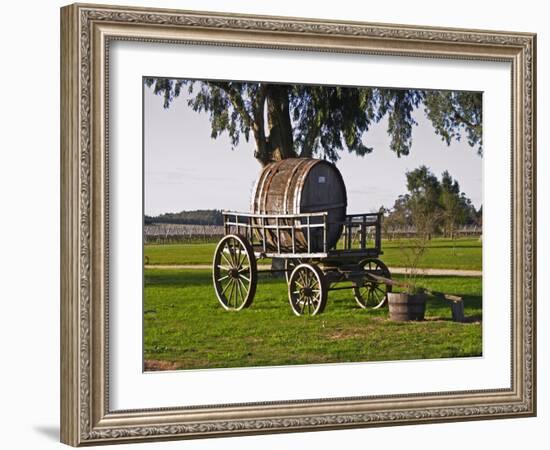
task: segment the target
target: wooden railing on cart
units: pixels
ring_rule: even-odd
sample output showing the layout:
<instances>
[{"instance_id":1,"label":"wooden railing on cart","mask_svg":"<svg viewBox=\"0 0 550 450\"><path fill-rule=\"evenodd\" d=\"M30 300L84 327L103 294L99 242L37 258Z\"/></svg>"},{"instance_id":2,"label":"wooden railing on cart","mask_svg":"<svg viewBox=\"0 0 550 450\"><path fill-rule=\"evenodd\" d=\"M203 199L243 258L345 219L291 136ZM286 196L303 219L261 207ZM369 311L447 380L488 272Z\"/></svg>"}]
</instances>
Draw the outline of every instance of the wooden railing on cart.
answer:
<instances>
[{"instance_id":1,"label":"wooden railing on cart","mask_svg":"<svg viewBox=\"0 0 550 450\"><path fill-rule=\"evenodd\" d=\"M253 246L261 247L263 254L273 253L287 256L300 255L301 257L326 256L330 250L327 239L328 227L343 227L342 234L339 242L343 242L343 248L337 250L350 251L367 249L368 239L368 231L374 227L374 249L379 253L381 249L381 213L353 214L347 215L343 221L333 222L328 222L328 212L318 212L294 214L258 214L228 211L223 211L224 233L229 234L235 233L245 236ZM312 241L311 236L314 229L322 229L322 251L312 248ZM299 251L296 239L297 230L301 230L306 242L307 252ZM281 236L283 232L290 233L291 249L284 249L281 245ZM269 249L267 237L268 233L274 233L273 243L276 249ZM353 249L354 236L357 229L359 230L359 249Z\"/></svg>"}]
</instances>

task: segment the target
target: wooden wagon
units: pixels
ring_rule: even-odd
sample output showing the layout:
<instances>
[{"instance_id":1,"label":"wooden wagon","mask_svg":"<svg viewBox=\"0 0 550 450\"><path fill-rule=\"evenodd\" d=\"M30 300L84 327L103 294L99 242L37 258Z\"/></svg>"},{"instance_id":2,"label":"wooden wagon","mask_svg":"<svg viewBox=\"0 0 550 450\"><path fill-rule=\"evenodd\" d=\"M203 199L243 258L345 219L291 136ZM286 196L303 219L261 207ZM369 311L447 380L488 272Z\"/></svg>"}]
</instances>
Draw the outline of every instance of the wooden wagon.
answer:
<instances>
[{"instance_id":1,"label":"wooden wagon","mask_svg":"<svg viewBox=\"0 0 550 450\"><path fill-rule=\"evenodd\" d=\"M345 185L338 169L331 163L318 159L298 158L272 163L264 168L256 184L250 213L223 211L224 235L216 247L213 263L213 283L218 300L226 310L240 310L252 305L260 272L284 272L288 286L288 298L293 312L298 315L313 315L321 313L326 306L328 291L350 289L357 303L363 308L378 308L384 305L392 286L380 280L391 278L390 271L379 258L381 254L381 213L346 214L347 200ZM259 269L258 262L269 257L285 261L283 267Z\"/></svg>"}]
</instances>

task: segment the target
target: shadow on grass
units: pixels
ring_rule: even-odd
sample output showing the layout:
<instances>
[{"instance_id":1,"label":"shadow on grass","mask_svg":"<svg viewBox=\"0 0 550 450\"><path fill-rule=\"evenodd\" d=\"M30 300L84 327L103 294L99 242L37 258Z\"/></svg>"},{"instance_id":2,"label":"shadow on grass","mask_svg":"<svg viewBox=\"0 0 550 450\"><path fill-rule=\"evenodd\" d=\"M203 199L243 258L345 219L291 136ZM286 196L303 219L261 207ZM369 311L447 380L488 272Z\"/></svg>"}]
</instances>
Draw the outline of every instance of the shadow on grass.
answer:
<instances>
[{"instance_id":1,"label":"shadow on grass","mask_svg":"<svg viewBox=\"0 0 550 450\"><path fill-rule=\"evenodd\" d=\"M435 249L448 249L446 248L453 249L481 249L481 245L455 245L455 246L447 244L443 245L436 245L438 244L428 247L428 251ZM400 249L399 245L386 244L384 248L391 249ZM408 248L411 246L403 246L403 248Z\"/></svg>"},{"instance_id":2,"label":"shadow on grass","mask_svg":"<svg viewBox=\"0 0 550 450\"><path fill-rule=\"evenodd\" d=\"M434 315L426 317L426 320L431 321L441 321L448 322L452 321L451 302L437 297L429 297L426 303L426 310L434 312ZM458 292L458 295L462 296L464 305L464 321L456 323L482 323L482 296L463 295Z\"/></svg>"},{"instance_id":3,"label":"shadow on grass","mask_svg":"<svg viewBox=\"0 0 550 450\"><path fill-rule=\"evenodd\" d=\"M482 321L482 316L478 314L477 314L469 316L465 316L464 320L461 322L455 322L457 323L470 324L474 324L481 323ZM425 317L425 321L428 322L453 322L453 319L449 317L432 316L430 317Z\"/></svg>"},{"instance_id":4,"label":"shadow on grass","mask_svg":"<svg viewBox=\"0 0 550 450\"><path fill-rule=\"evenodd\" d=\"M176 288L181 288L193 286L207 286L213 284L212 273L209 269L153 269L145 269L144 280L145 286L149 287L156 286L168 286ZM277 284L286 285L285 278L277 278L267 275L260 275L258 278L258 285L264 285Z\"/></svg>"},{"instance_id":5,"label":"shadow on grass","mask_svg":"<svg viewBox=\"0 0 550 450\"><path fill-rule=\"evenodd\" d=\"M206 270L183 270L149 269L145 271L144 280L145 286L168 286L176 288L182 288L192 286L202 286L212 284L212 280L210 272Z\"/></svg>"}]
</instances>

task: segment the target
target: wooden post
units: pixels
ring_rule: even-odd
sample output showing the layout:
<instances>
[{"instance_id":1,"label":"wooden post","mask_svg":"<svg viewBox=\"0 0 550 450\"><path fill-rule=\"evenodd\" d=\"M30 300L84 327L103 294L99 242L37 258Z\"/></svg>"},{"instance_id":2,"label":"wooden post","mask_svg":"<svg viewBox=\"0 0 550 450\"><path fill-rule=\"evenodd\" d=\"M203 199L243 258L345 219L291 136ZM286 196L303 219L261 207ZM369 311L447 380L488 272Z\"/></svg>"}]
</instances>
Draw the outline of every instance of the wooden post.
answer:
<instances>
[{"instance_id":1,"label":"wooden post","mask_svg":"<svg viewBox=\"0 0 550 450\"><path fill-rule=\"evenodd\" d=\"M295 239L295 222L293 218L292 221L291 237L292 241L292 252L295 253L296 253Z\"/></svg>"},{"instance_id":2,"label":"wooden post","mask_svg":"<svg viewBox=\"0 0 550 450\"><path fill-rule=\"evenodd\" d=\"M327 214L323 215L323 250L326 254L328 250L327 247L327 231L328 233L327 226L328 226L327 221Z\"/></svg>"},{"instance_id":3,"label":"wooden post","mask_svg":"<svg viewBox=\"0 0 550 450\"><path fill-rule=\"evenodd\" d=\"M464 322L465 317L464 316L464 302L462 301L452 301L451 304L452 320L455 322Z\"/></svg>"},{"instance_id":4,"label":"wooden post","mask_svg":"<svg viewBox=\"0 0 550 450\"><path fill-rule=\"evenodd\" d=\"M262 216L261 219L261 224L262 224L261 228L263 244L263 251L265 254L267 250L266 241L266 236L265 221L265 217Z\"/></svg>"},{"instance_id":5,"label":"wooden post","mask_svg":"<svg viewBox=\"0 0 550 450\"><path fill-rule=\"evenodd\" d=\"M277 246L277 251L280 255L281 251L280 240L279 218L278 216L274 219L276 219L276 228Z\"/></svg>"},{"instance_id":6,"label":"wooden post","mask_svg":"<svg viewBox=\"0 0 550 450\"><path fill-rule=\"evenodd\" d=\"M375 244L376 250L379 254L380 253L381 249L381 218L382 214L378 212L377 223L376 221L375 232Z\"/></svg>"},{"instance_id":7,"label":"wooden post","mask_svg":"<svg viewBox=\"0 0 550 450\"><path fill-rule=\"evenodd\" d=\"M361 230L361 234L360 238L361 242L361 248L363 251L366 247L366 217L364 214L362 218Z\"/></svg>"},{"instance_id":8,"label":"wooden post","mask_svg":"<svg viewBox=\"0 0 550 450\"><path fill-rule=\"evenodd\" d=\"M311 253L311 236L310 221L310 217L311 216L307 215L307 252L310 253Z\"/></svg>"}]
</instances>

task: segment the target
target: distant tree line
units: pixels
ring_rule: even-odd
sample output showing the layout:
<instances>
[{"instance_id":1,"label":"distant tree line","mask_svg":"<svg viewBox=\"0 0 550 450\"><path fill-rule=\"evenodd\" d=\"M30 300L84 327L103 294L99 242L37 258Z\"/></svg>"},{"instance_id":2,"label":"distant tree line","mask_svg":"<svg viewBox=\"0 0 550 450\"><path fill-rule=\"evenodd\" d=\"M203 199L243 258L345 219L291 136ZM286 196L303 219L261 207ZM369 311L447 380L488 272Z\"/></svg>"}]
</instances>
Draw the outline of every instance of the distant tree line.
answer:
<instances>
[{"instance_id":1,"label":"distant tree line","mask_svg":"<svg viewBox=\"0 0 550 450\"><path fill-rule=\"evenodd\" d=\"M386 235L391 234L392 230L414 229L415 233L424 235L428 240L435 234L442 235L451 238L455 238L457 229L461 226L482 226L482 207L477 210L470 200L460 189L458 181L452 178L449 172L445 171L439 180L426 166L422 166L406 173L408 193L399 196L391 209L381 208L385 216L383 223L384 230Z\"/></svg>"},{"instance_id":2,"label":"distant tree line","mask_svg":"<svg viewBox=\"0 0 550 450\"><path fill-rule=\"evenodd\" d=\"M223 225L223 218L221 210L193 210L191 211L183 211L176 213L166 213L155 216L151 216L145 215L144 220L146 225L157 223L184 224L199 225Z\"/></svg>"}]
</instances>

